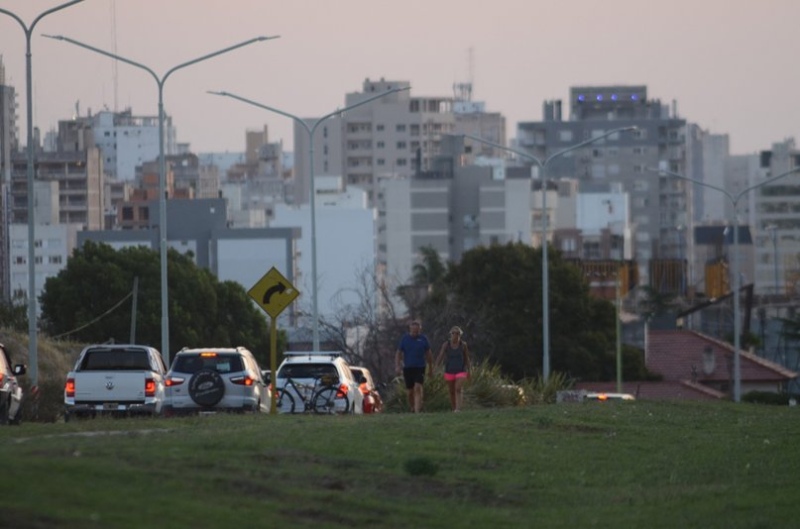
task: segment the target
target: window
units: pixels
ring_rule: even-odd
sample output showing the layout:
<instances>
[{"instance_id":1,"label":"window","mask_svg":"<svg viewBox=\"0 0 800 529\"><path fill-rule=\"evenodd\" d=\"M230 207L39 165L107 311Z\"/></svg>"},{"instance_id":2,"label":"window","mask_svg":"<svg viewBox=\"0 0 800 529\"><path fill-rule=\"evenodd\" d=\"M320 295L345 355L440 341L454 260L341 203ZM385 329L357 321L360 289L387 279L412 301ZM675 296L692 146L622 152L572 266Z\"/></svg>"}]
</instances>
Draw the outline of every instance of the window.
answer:
<instances>
[{"instance_id":1,"label":"window","mask_svg":"<svg viewBox=\"0 0 800 529\"><path fill-rule=\"evenodd\" d=\"M60 255L51 255L53 256L49 256L49 264L57 265L62 264L62 256Z\"/></svg>"},{"instance_id":2,"label":"window","mask_svg":"<svg viewBox=\"0 0 800 529\"><path fill-rule=\"evenodd\" d=\"M633 150L633 154L636 155L642 155L647 154L647 150L646 147L635 147Z\"/></svg>"},{"instance_id":3,"label":"window","mask_svg":"<svg viewBox=\"0 0 800 529\"><path fill-rule=\"evenodd\" d=\"M42 264L43 262L43 257L41 256L35 256L34 261L35 264Z\"/></svg>"},{"instance_id":4,"label":"window","mask_svg":"<svg viewBox=\"0 0 800 529\"><path fill-rule=\"evenodd\" d=\"M396 127L396 131L399 132L405 132L406 130L406 125L404 124L397 124Z\"/></svg>"},{"instance_id":5,"label":"window","mask_svg":"<svg viewBox=\"0 0 800 529\"><path fill-rule=\"evenodd\" d=\"M565 142L569 142L573 141L573 132L570 130L560 130L558 133L559 139L560 141Z\"/></svg>"},{"instance_id":6,"label":"window","mask_svg":"<svg viewBox=\"0 0 800 529\"><path fill-rule=\"evenodd\" d=\"M122 220L129 220L127 221L133 220L133 208L129 206L127 206L122 208Z\"/></svg>"},{"instance_id":7,"label":"window","mask_svg":"<svg viewBox=\"0 0 800 529\"><path fill-rule=\"evenodd\" d=\"M385 147L385 143L383 141L379 141L376 143L376 147L380 149L384 148Z\"/></svg>"},{"instance_id":8,"label":"window","mask_svg":"<svg viewBox=\"0 0 800 529\"><path fill-rule=\"evenodd\" d=\"M27 261L25 257L21 256L16 256L15 259L15 264L19 265L23 265L27 263Z\"/></svg>"},{"instance_id":9,"label":"window","mask_svg":"<svg viewBox=\"0 0 800 529\"><path fill-rule=\"evenodd\" d=\"M406 149L407 147L407 143L404 141L399 141L396 146L398 150L399 149Z\"/></svg>"},{"instance_id":10,"label":"window","mask_svg":"<svg viewBox=\"0 0 800 529\"><path fill-rule=\"evenodd\" d=\"M384 130L384 126L383 124L380 124L376 125L376 131L378 131L379 132Z\"/></svg>"},{"instance_id":11,"label":"window","mask_svg":"<svg viewBox=\"0 0 800 529\"><path fill-rule=\"evenodd\" d=\"M376 163L377 163L378 166L384 166L385 164L385 159L381 158L379 158Z\"/></svg>"},{"instance_id":12,"label":"window","mask_svg":"<svg viewBox=\"0 0 800 529\"><path fill-rule=\"evenodd\" d=\"M406 166L407 164L407 159L403 158L398 158L397 161L397 165L400 166Z\"/></svg>"}]
</instances>

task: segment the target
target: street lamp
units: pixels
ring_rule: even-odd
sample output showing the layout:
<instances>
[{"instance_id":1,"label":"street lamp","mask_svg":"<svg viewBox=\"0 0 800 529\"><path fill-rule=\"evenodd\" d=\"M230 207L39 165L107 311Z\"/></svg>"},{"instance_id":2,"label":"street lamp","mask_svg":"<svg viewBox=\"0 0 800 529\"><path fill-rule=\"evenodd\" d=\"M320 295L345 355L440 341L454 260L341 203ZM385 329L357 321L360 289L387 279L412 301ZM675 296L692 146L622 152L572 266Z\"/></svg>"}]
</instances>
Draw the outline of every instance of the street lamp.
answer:
<instances>
[{"instance_id":1,"label":"street lamp","mask_svg":"<svg viewBox=\"0 0 800 529\"><path fill-rule=\"evenodd\" d=\"M180 64L170 69L161 77L148 67L140 63L97 48L64 36L42 35L57 40L61 40L142 69L149 73L156 82L158 90L159 146L159 229L160 251L161 293L162 325L162 355L169 366L169 322L168 299L167 261L166 169L164 150L164 124L163 91L164 85L171 74L178 70L251 44L277 38L279 36L259 36Z\"/></svg>"},{"instance_id":2,"label":"street lamp","mask_svg":"<svg viewBox=\"0 0 800 529\"><path fill-rule=\"evenodd\" d=\"M734 286L733 290L734 308L734 402L740 402L741 398L740 346L741 335L740 306L739 296L741 285L741 280L739 272L739 248L738 201L750 191L768 184L787 176L800 171L800 167L798 167L745 188L735 195L723 188L670 171L662 167L656 168L648 167L647 171L657 172L661 175L667 175L710 188L723 193L731 202L733 209L733 241L734 249L733 264Z\"/></svg>"},{"instance_id":3,"label":"street lamp","mask_svg":"<svg viewBox=\"0 0 800 529\"><path fill-rule=\"evenodd\" d=\"M779 294L779 283L778 262L777 239L777 234L778 226L774 224L769 224L765 229L770 232L771 238L773 245L774 276L774 288L776 303L777 305L777 298Z\"/></svg>"},{"instance_id":4,"label":"street lamp","mask_svg":"<svg viewBox=\"0 0 800 529\"><path fill-rule=\"evenodd\" d=\"M302 127L308 135L308 143L309 169L311 221L311 246L312 268L312 301L313 319L312 326L313 350L320 351L318 312L317 271L316 238L316 219L315 206L316 198L314 182L313 149L313 135L319 125L326 120L334 116L342 114L347 111L366 104L390 94L411 89L408 87L391 89L325 115L315 121L310 125L303 119L298 116L267 105L262 104L225 91L207 91L213 95L229 97L240 101L292 119Z\"/></svg>"},{"instance_id":5,"label":"street lamp","mask_svg":"<svg viewBox=\"0 0 800 529\"><path fill-rule=\"evenodd\" d=\"M513 153L521 157L532 161L539 166L541 172L542 188L542 276L543 348L543 378L545 382L548 380L550 371L549 307L549 279L547 241L548 220L546 199L547 191L546 168L552 160L563 155L621 132L639 130L634 126L613 129L597 136L556 152L542 160L536 156L468 134L462 134L466 138L503 150Z\"/></svg>"},{"instance_id":6,"label":"street lamp","mask_svg":"<svg viewBox=\"0 0 800 529\"><path fill-rule=\"evenodd\" d=\"M29 363L31 382L31 387L36 387L38 383L38 369L36 291L35 277L34 224L34 166L32 102L32 64L31 41L32 32L39 21L48 15L66 8L83 1L84 0L74 0L45 11L38 15L28 27L17 15L7 10L0 8L0 13L10 16L17 21L25 34L26 42L26 91L27 135L27 168L26 172L27 184L28 270L28 315L29 337Z\"/></svg>"}]
</instances>

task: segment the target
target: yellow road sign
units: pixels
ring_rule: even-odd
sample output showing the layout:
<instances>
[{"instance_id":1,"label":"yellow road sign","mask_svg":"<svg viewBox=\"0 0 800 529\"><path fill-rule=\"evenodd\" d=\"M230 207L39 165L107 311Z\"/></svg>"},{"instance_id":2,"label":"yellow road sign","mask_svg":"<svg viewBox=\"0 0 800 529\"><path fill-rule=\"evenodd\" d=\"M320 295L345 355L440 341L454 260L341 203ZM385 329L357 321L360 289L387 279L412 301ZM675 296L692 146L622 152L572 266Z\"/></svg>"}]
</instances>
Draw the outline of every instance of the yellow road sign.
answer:
<instances>
[{"instance_id":1,"label":"yellow road sign","mask_svg":"<svg viewBox=\"0 0 800 529\"><path fill-rule=\"evenodd\" d=\"M269 315L275 319L299 294L292 284L273 266L247 293Z\"/></svg>"}]
</instances>

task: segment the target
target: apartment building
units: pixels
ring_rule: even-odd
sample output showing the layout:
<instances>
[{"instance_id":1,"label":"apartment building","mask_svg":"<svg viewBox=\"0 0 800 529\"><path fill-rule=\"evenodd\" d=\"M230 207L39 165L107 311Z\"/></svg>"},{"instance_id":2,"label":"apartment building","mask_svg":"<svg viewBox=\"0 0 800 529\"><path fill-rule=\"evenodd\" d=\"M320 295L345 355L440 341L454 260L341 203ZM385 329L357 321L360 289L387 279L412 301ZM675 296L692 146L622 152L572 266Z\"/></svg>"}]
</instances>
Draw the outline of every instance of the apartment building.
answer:
<instances>
[{"instance_id":1,"label":"apartment building","mask_svg":"<svg viewBox=\"0 0 800 529\"><path fill-rule=\"evenodd\" d=\"M529 178L496 180L491 167L471 165L462 167L456 166L452 177L440 178L435 175L410 178L381 178L378 196L378 267L392 285L404 284L410 279L415 265L421 263L419 250L424 247L433 247L443 261L458 262L466 251L476 247L531 240L531 186Z\"/></svg>"},{"instance_id":2,"label":"apartment building","mask_svg":"<svg viewBox=\"0 0 800 529\"><path fill-rule=\"evenodd\" d=\"M663 162L668 170L693 178L690 156L692 149L687 147L686 121L678 117L675 104L669 106L648 97L646 85L629 86L580 86L570 88L568 120L562 119L562 105L560 100L544 102L543 122L520 122L517 127L517 142L519 148L542 160L557 152L620 127L637 126L637 131L615 134L553 160L548 164L546 177L552 180L566 177L578 179L582 192L598 188L605 189L609 183L619 183L630 198L630 212L635 231L634 244L634 257L639 267L639 277L647 284L649 260L657 258L677 258L683 250L676 234L676 226L693 226L692 186L686 181L649 171Z\"/></svg>"},{"instance_id":3,"label":"apartment building","mask_svg":"<svg viewBox=\"0 0 800 529\"><path fill-rule=\"evenodd\" d=\"M11 295L9 271L9 227L10 223L9 210L9 192L11 177L11 155L19 149L17 122L17 108L16 93L14 87L6 84L4 64L0 55L0 299L9 300Z\"/></svg>"},{"instance_id":4,"label":"apartment building","mask_svg":"<svg viewBox=\"0 0 800 529\"><path fill-rule=\"evenodd\" d=\"M782 298L800 293L800 173L792 173L751 192L756 218L754 229L756 234L755 253L755 289L758 294L773 294ZM794 139L790 138L773 144L770 150L763 151L760 155L760 175L754 184L785 173L800 167L800 150L796 145Z\"/></svg>"}]
</instances>

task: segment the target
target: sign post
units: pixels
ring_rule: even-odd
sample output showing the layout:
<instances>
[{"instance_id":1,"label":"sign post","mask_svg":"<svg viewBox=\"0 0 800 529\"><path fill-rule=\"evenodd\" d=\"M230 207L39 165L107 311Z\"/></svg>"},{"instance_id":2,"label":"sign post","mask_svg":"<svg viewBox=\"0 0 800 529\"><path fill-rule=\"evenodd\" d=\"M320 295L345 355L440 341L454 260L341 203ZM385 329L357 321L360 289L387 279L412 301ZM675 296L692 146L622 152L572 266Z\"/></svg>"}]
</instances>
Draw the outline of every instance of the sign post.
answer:
<instances>
[{"instance_id":1,"label":"sign post","mask_svg":"<svg viewBox=\"0 0 800 529\"><path fill-rule=\"evenodd\" d=\"M277 318L286 307L298 297L299 291L273 266L247 293L271 318L270 327L270 365L272 385L270 410L270 414L276 414L276 403L277 393L275 384L277 371Z\"/></svg>"}]
</instances>

